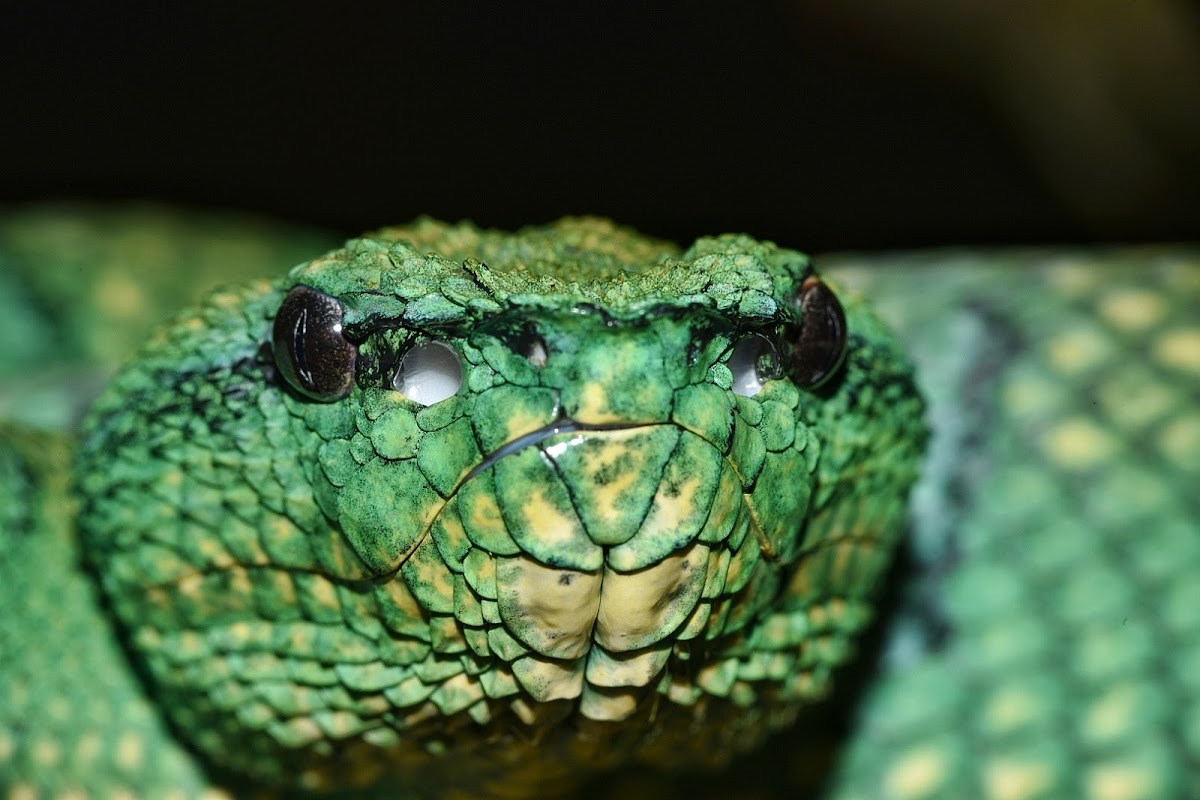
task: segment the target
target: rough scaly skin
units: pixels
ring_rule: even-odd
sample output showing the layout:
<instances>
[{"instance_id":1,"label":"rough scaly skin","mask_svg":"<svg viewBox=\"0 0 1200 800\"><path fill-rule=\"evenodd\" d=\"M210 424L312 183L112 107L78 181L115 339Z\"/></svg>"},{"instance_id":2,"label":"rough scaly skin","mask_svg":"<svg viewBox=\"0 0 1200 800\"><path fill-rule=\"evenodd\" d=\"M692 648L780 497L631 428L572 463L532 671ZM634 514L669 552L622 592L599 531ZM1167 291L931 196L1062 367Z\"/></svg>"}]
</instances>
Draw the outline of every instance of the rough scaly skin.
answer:
<instances>
[{"instance_id":1,"label":"rough scaly skin","mask_svg":"<svg viewBox=\"0 0 1200 800\"><path fill-rule=\"evenodd\" d=\"M893 627L884 674L870 692L837 778L836 798L1187 798L1200 796L1200 423L1200 253L1193 247L1100 248L1092 252L1021 250L986 255L958 250L872 260L869 270L853 259L827 261L843 282L871 292L882 315L895 325L916 361L935 434L914 501L910 550L922 577L909 583L903 624Z\"/></svg>"},{"instance_id":2,"label":"rough scaly skin","mask_svg":"<svg viewBox=\"0 0 1200 800\"><path fill-rule=\"evenodd\" d=\"M363 241L290 277L342 299L348 327L363 331L357 387L339 403L314 403L285 388L260 347L285 289L266 285L219 295L152 342L98 404L80 463L89 559L129 628L132 657L149 667L153 700L144 697L75 563L65 514L27 511L66 490L49 458L66 440L15 434L3 439L8 540L0 551L0 586L21 586L0 637L0 675L19 702L0 712L0 782L15 789L197 793L208 779L171 737L184 730L233 786L247 773L314 786L385 779L391 794L418 769L442 787L510 794L637 756L652 763L727 760L823 691L886 561L922 432L904 361L889 336L845 294L853 338L845 372L815 393L770 380L754 399L725 393L729 345L773 315L789 314L804 258L741 237L699 242L684 267L648 278L612 277L621 263L652 263L672 249L592 221L507 240L428 223L380 237L413 241L414 249ZM1194 790L1198 691L1188 672L1196 558L1197 393L1194 254L1116 252L1097 280L1092 262L1014 253L1011 268L1053 263L1018 280L962 253L912 257L901 272L835 269L842 283L871 292L914 349L936 436L915 506L914 570L889 627L887 657L837 775L834 797L1171 797ZM465 382L457 397L422 410L389 387L399 352L422 336L448 341L462 352ZM679 515L656 528L641 511L687 480L715 489L731 521L683 537ZM795 794L793 768L776 761L725 780L642 786L659 797L749 787ZM557 420L566 408L577 422L658 425L551 435L462 480L501 443ZM87 677L63 679L62 654L86 649ZM1142 647L1103 639L1119 612ZM544 366L526 357L530 322L548 346ZM514 258L553 274L547 280L504 270ZM423 258L435 249L454 262L480 254L488 269ZM735 566L720 587L708 575L722 558ZM1103 502L1082 500L1091 481L1104 483ZM810 548L851 531L858 544ZM709 566L699 592L693 565L702 554ZM152 706L164 708L176 727L168 732ZM618 642L640 634L631 658ZM448 752L455 774L437 773ZM1082 385L1097 403L1076 402Z\"/></svg>"}]
</instances>

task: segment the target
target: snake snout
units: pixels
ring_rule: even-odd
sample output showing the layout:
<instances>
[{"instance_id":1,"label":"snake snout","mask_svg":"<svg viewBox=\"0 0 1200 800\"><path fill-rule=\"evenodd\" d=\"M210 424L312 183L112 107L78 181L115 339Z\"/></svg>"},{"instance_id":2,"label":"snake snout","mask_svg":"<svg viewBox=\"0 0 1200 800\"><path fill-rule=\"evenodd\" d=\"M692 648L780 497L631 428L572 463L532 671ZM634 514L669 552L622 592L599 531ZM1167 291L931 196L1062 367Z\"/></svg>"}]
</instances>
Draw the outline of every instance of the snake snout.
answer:
<instances>
[{"instance_id":1,"label":"snake snout","mask_svg":"<svg viewBox=\"0 0 1200 800\"><path fill-rule=\"evenodd\" d=\"M435 542L449 538L457 520L472 551L463 559L465 583L483 607L494 601L500 637L512 638L512 672L524 689L539 701L575 699L583 716L600 720L624 719L642 706L645 691L666 665L677 639L701 634L712 610L701 598L706 587L719 594L732 564L741 563L727 551L731 539L740 546L751 523L742 503L741 484L721 453L705 439L670 423L642 425L588 425L562 420L499 448L471 472L431 530ZM459 622L476 622L468 613Z\"/></svg>"}]
</instances>

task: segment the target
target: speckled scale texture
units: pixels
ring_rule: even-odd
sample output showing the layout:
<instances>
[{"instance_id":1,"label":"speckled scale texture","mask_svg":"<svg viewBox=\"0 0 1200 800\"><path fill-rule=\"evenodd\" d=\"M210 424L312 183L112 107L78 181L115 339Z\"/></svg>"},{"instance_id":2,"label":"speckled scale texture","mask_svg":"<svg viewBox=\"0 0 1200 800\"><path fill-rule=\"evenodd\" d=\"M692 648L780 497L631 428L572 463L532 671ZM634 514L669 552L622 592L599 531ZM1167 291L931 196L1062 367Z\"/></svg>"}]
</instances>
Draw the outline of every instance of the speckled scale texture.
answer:
<instances>
[{"instance_id":1,"label":"speckled scale texture","mask_svg":"<svg viewBox=\"0 0 1200 800\"><path fill-rule=\"evenodd\" d=\"M683 252L600 220L578 219L510 235L426 221L355 240L275 281L221 290L153 335L97 401L86 420L76 462L82 549L133 658L172 730L222 782L323 791L457 791L515 796L566 790L591 773L637 762L684 769L727 762L829 692L832 670L852 653L853 637L871 619L870 597L901 531L903 507L925 435L908 367L890 334L858 304L846 307L852 332L844 365L834 380L814 391L787 377L787 339L803 322L800 287L812 274L804 255L735 235L705 239ZM287 383L309 367L303 309L273 334L273 318L291 289L332 298L357 359L318 368L354 369L348 395L314 400ZM435 342L455 353L462 385L437 402L419 402L401 392L410 354ZM777 355L752 362L755 390L733 393L736 346L770 340Z\"/></svg>"},{"instance_id":2,"label":"speckled scale texture","mask_svg":"<svg viewBox=\"0 0 1200 800\"><path fill-rule=\"evenodd\" d=\"M105 377L148 335L148 327L178 311L166 305L193 303L216 283L286 269L327 242L320 234L231 215L185 216L146 206L108 209L63 207L14 212L0 219L0 327L5 343L0 359L0 514L0 794L12 798L83 797L217 797L211 778L179 744L154 698L147 696L90 577L81 571L81 554L73 527L72 444L62 431L76 419Z\"/></svg>"},{"instance_id":3,"label":"speckled scale texture","mask_svg":"<svg viewBox=\"0 0 1200 800\"><path fill-rule=\"evenodd\" d=\"M6 600L0 622L0 686L0 785L8 798L65 796L67 790L114 797L163 796L200 796L209 780L166 731L164 717L145 694L116 641L93 587L77 573L77 552L62 505L69 462L67 443L49 435L40 436L6 429L0 459L4 536L0 549L0 583Z\"/></svg>"},{"instance_id":4,"label":"speckled scale texture","mask_svg":"<svg viewBox=\"0 0 1200 800\"><path fill-rule=\"evenodd\" d=\"M758 393L738 396L736 346L748 336L785 337L801 322L797 294L810 269L804 255L739 235L702 239L684 251L598 219L572 219L510 235L426 220L362 237L279 278L222 290L154 334L119 266L94 270L96 287L55 305L53 290L89 252L139 254L126 264L187 263L190 289L258 262L282 275L304 235L210 218L197 226L162 212L25 214L0 227L4 323L14 327L4 359L0 565L0 785L10 797L291 795L304 790L385 797L550 795L596 773L586 797L1178 798L1200 795L1199 532L1195 488L1200 471L1200 258L1187 248L927 253L818 260L846 307L850 338L842 371L812 391L769 362ZM272 318L298 283L335 297L357 354L348 396L319 403L290 388L276 361L300 340L272 337ZM454 350L462 371L457 392L426 406L398 391L411 348L437 340ZM141 348L93 407L72 469L68 426L100 373L126 345ZM822 704L872 616L879 630L859 667L867 686ZM879 583L905 531L905 556L879 609ZM48 331L120 330L94 342ZM763 754L742 752L797 719ZM904 511L922 451L921 483Z\"/></svg>"},{"instance_id":5,"label":"speckled scale texture","mask_svg":"<svg viewBox=\"0 0 1200 800\"><path fill-rule=\"evenodd\" d=\"M915 493L910 548L922 577L909 586L905 619L893 629L879 679L868 695L831 793L837 798L1089 798L1109 800L1200 797L1200 450L1200 252L1148 247L1089 252L1014 251L991 257L960 251L827 264L842 283L870 292L883 316L896 325L916 360L934 431L923 480Z\"/></svg>"}]
</instances>

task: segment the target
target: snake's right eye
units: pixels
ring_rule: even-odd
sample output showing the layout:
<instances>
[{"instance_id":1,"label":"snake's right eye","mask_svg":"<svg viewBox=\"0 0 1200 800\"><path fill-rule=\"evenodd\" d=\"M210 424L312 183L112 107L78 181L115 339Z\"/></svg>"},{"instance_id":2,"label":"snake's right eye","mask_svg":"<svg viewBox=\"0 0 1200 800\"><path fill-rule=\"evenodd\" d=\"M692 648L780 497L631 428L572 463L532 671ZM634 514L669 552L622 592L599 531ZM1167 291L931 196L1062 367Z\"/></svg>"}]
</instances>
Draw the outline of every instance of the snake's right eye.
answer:
<instances>
[{"instance_id":1,"label":"snake's right eye","mask_svg":"<svg viewBox=\"0 0 1200 800\"><path fill-rule=\"evenodd\" d=\"M322 402L331 402L341 399L349 393L354 377L357 348L343 336L343 307L337 299L311 287L299 285L291 290L283 302L275 319L273 331L273 346L276 365L282 375L295 390L312 399Z\"/></svg>"}]
</instances>

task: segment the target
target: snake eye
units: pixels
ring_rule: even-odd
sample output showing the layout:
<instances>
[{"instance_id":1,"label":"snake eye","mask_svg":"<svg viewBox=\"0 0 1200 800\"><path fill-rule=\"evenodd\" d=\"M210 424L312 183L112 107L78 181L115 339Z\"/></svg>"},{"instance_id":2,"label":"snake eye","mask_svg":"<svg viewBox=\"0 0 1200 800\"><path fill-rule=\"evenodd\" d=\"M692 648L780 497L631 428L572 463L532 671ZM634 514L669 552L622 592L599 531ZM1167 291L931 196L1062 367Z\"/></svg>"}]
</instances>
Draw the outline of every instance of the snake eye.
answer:
<instances>
[{"instance_id":1,"label":"snake eye","mask_svg":"<svg viewBox=\"0 0 1200 800\"><path fill-rule=\"evenodd\" d=\"M770 340L759 334L750 334L741 339L734 347L728 359L728 366L733 376L732 392L742 396L751 397L758 394L766 381L779 375L779 357L775 346Z\"/></svg>"},{"instance_id":2,"label":"snake eye","mask_svg":"<svg viewBox=\"0 0 1200 800\"><path fill-rule=\"evenodd\" d=\"M463 373L460 359L453 347L439 341L428 341L417 344L407 351L401 360L393 386L407 398L425 407L455 395L462 383Z\"/></svg>"},{"instance_id":3,"label":"snake eye","mask_svg":"<svg viewBox=\"0 0 1200 800\"><path fill-rule=\"evenodd\" d=\"M289 292L275 318L273 332L273 346L276 364L281 374L295 390L312 399L322 402L332 402L347 396L353 382L357 352L355 345L345 339L342 331L343 307L337 299L309 286L298 285Z\"/></svg>"},{"instance_id":4,"label":"snake eye","mask_svg":"<svg viewBox=\"0 0 1200 800\"><path fill-rule=\"evenodd\" d=\"M787 369L795 383L802 388L811 389L818 387L838 369L845 352L847 329L844 311L835 294L815 275L803 281L798 299L801 315L800 324L789 332L790 350L787 360Z\"/></svg>"}]
</instances>

